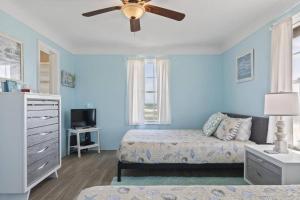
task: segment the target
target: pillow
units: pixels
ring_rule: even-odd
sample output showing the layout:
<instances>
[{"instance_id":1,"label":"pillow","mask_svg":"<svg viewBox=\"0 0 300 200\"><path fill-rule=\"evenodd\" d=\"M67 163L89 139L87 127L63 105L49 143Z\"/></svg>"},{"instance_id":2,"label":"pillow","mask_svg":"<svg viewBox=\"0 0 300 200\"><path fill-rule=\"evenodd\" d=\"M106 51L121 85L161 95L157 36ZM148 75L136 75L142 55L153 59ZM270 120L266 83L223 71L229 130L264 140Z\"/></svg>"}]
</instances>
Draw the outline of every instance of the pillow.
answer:
<instances>
[{"instance_id":1,"label":"pillow","mask_svg":"<svg viewBox=\"0 0 300 200\"><path fill-rule=\"evenodd\" d=\"M203 127L203 131L204 135L209 136L211 136L216 130L221 122L221 121L227 116L219 112L217 113L216 113L210 116L210 117L206 122Z\"/></svg>"},{"instance_id":2,"label":"pillow","mask_svg":"<svg viewBox=\"0 0 300 200\"><path fill-rule=\"evenodd\" d=\"M238 131L236 138L236 140L241 141L248 141L250 139L251 133L252 121L252 117L250 118L240 119L241 123L241 125Z\"/></svg>"},{"instance_id":3,"label":"pillow","mask_svg":"<svg viewBox=\"0 0 300 200\"><path fill-rule=\"evenodd\" d=\"M235 139L236 137L241 124L241 120L239 119L227 117L226 118L222 120L222 121L217 129L217 130L214 134L216 137L220 139L225 141L229 141Z\"/></svg>"}]
</instances>

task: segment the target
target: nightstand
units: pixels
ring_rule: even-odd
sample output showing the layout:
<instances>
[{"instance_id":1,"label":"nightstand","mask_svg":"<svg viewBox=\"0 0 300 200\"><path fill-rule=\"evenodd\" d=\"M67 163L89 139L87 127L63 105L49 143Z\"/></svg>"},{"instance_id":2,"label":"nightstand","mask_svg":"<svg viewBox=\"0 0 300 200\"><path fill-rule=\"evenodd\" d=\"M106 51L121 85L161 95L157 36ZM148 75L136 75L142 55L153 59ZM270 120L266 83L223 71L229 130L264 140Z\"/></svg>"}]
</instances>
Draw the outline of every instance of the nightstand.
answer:
<instances>
[{"instance_id":1,"label":"nightstand","mask_svg":"<svg viewBox=\"0 0 300 200\"><path fill-rule=\"evenodd\" d=\"M247 183L257 185L281 185L300 184L300 152L295 151L290 149L288 154L269 154L263 151L266 150L271 150L275 147L272 145L246 145L245 148L244 176L244 179Z\"/></svg>"}]
</instances>

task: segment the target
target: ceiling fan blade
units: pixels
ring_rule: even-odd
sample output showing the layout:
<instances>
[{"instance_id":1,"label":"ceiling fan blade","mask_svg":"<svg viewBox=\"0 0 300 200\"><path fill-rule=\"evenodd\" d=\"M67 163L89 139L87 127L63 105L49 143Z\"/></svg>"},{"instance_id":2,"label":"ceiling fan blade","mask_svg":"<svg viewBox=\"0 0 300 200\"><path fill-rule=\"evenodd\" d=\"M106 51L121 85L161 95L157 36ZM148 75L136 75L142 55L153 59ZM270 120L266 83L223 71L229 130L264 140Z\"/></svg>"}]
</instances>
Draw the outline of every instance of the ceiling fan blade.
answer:
<instances>
[{"instance_id":1,"label":"ceiling fan blade","mask_svg":"<svg viewBox=\"0 0 300 200\"><path fill-rule=\"evenodd\" d=\"M130 19L130 24L131 32L137 32L141 30L140 23L140 19Z\"/></svg>"},{"instance_id":2,"label":"ceiling fan blade","mask_svg":"<svg viewBox=\"0 0 300 200\"><path fill-rule=\"evenodd\" d=\"M183 13L178 12L167 9L164 8L151 5L145 5L145 9L147 13L148 12L155 14L172 19L174 20L181 21L185 18L185 14Z\"/></svg>"},{"instance_id":3,"label":"ceiling fan blade","mask_svg":"<svg viewBox=\"0 0 300 200\"><path fill-rule=\"evenodd\" d=\"M81 14L84 15L82 16L89 17L94 16L100 14L101 14L112 11L119 10L121 9L121 6L112 6L114 7L110 7L106 8L93 11Z\"/></svg>"}]
</instances>

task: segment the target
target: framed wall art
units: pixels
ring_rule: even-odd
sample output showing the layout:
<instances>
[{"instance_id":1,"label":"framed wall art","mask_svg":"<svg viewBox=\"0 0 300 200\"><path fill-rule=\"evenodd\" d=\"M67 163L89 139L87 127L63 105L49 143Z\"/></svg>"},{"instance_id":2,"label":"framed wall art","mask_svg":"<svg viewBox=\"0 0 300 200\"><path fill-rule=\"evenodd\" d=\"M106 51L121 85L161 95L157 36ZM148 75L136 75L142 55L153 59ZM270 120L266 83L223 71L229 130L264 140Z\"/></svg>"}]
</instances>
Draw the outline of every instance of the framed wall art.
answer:
<instances>
[{"instance_id":1,"label":"framed wall art","mask_svg":"<svg viewBox=\"0 0 300 200\"><path fill-rule=\"evenodd\" d=\"M0 33L0 79L19 81L23 81L23 47L22 43L10 37Z\"/></svg>"},{"instance_id":2,"label":"framed wall art","mask_svg":"<svg viewBox=\"0 0 300 200\"><path fill-rule=\"evenodd\" d=\"M236 62L236 81L239 83L249 81L254 79L254 49L251 49L251 50L244 53L237 57Z\"/></svg>"}]
</instances>

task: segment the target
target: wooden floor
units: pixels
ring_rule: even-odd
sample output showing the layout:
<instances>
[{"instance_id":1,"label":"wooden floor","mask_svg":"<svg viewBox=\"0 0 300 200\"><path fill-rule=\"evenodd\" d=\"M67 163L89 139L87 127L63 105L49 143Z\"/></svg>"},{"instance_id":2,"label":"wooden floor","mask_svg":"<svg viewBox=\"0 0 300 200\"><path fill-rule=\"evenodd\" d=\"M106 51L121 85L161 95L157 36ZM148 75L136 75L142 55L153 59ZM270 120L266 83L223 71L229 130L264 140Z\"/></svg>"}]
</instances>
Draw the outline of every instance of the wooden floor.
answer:
<instances>
[{"instance_id":1,"label":"wooden floor","mask_svg":"<svg viewBox=\"0 0 300 200\"><path fill-rule=\"evenodd\" d=\"M58 171L59 177L58 179L47 179L34 188L31 192L30 196L30 200L72 200L79 194L82 189L89 187L103 185L109 185L117 173L117 160L116 151L101 151L101 155L94 152L83 153L81 158L79 159L76 154L71 154L73 155L64 158L62 162L62 168ZM128 170L121 175L126 176L183 176L242 176L242 170L219 170L191 171L192 170L186 171L156 171L150 170L146 171Z\"/></svg>"}]
</instances>

